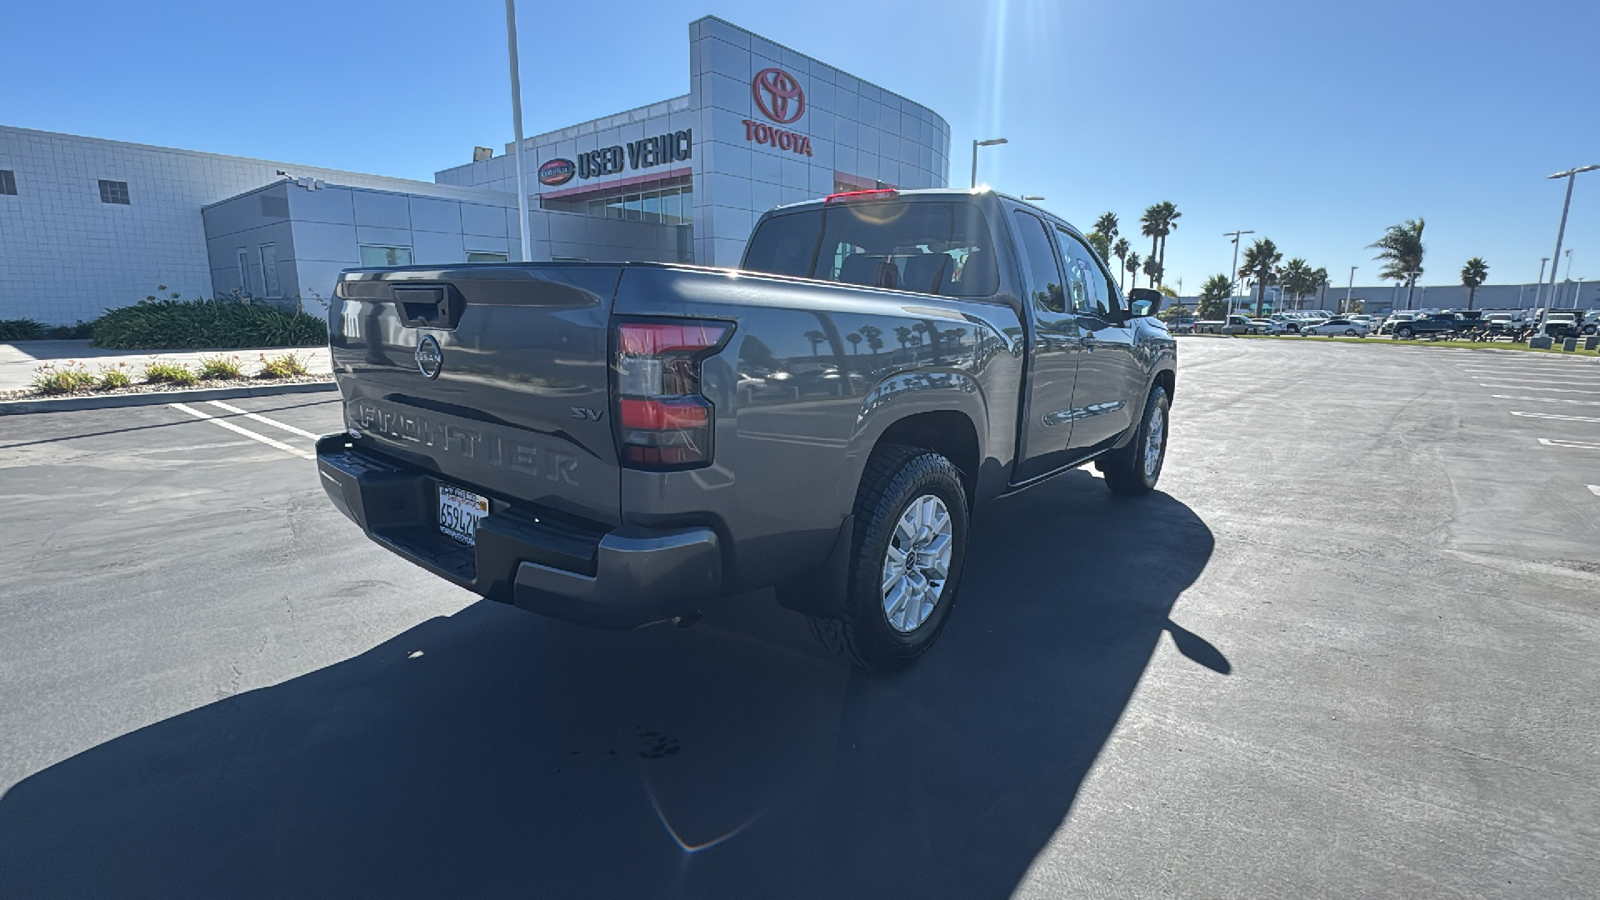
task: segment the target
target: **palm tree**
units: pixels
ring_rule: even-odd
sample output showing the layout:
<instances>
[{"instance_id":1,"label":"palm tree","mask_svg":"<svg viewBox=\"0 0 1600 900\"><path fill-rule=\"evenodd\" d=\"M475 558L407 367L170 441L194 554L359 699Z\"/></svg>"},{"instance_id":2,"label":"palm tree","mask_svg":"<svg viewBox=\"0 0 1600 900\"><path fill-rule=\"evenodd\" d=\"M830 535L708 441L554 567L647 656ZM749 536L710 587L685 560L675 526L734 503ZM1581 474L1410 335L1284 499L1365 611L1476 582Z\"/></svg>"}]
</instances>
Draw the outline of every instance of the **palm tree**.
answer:
<instances>
[{"instance_id":1,"label":"palm tree","mask_svg":"<svg viewBox=\"0 0 1600 900\"><path fill-rule=\"evenodd\" d=\"M1325 267L1319 267L1310 273L1309 280L1309 293L1321 293L1319 308L1326 309L1326 289L1330 286L1329 277Z\"/></svg>"},{"instance_id":2,"label":"palm tree","mask_svg":"<svg viewBox=\"0 0 1600 900\"><path fill-rule=\"evenodd\" d=\"M1127 255L1124 263L1124 267L1130 274L1131 282L1129 288L1137 288L1137 280L1141 259L1138 253L1130 251Z\"/></svg>"},{"instance_id":3,"label":"palm tree","mask_svg":"<svg viewBox=\"0 0 1600 900\"><path fill-rule=\"evenodd\" d=\"M1105 212L1095 221L1093 230L1112 240L1117 239L1119 232L1119 220L1114 212Z\"/></svg>"},{"instance_id":4,"label":"palm tree","mask_svg":"<svg viewBox=\"0 0 1600 900\"><path fill-rule=\"evenodd\" d=\"M813 329L805 332L804 335L811 343L814 357L819 356L818 351L819 345L827 340L827 335L821 331Z\"/></svg>"},{"instance_id":5,"label":"palm tree","mask_svg":"<svg viewBox=\"0 0 1600 900\"><path fill-rule=\"evenodd\" d=\"M1202 284L1197 312L1197 316L1202 319L1219 319L1226 315L1232 297L1233 283L1226 274L1217 274L1210 277Z\"/></svg>"},{"instance_id":6,"label":"palm tree","mask_svg":"<svg viewBox=\"0 0 1600 900\"><path fill-rule=\"evenodd\" d=\"M846 340L852 345L854 354L859 354L859 346L863 339L861 334L852 332L846 336Z\"/></svg>"},{"instance_id":7,"label":"palm tree","mask_svg":"<svg viewBox=\"0 0 1600 900\"><path fill-rule=\"evenodd\" d=\"M1417 279L1423 271L1422 264L1425 251L1422 238L1425 221L1419 218L1388 227L1384 236L1368 247L1381 251L1374 258L1384 264L1379 275L1385 279L1394 279L1407 285L1406 309L1411 309L1411 300Z\"/></svg>"},{"instance_id":8,"label":"palm tree","mask_svg":"<svg viewBox=\"0 0 1600 900\"><path fill-rule=\"evenodd\" d=\"M1489 267L1485 260L1480 257L1473 257L1466 262L1460 274L1462 285L1469 287L1469 310L1474 309L1475 290L1487 280Z\"/></svg>"},{"instance_id":9,"label":"palm tree","mask_svg":"<svg viewBox=\"0 0 1600 900\"><path fill-rule=\"evenodd\" d=\"M894 329L897 340L903 350L909 346L912 334L910 328L903 326L898 326Z\"/></svg>"},{"instance_id":10,"label":"palm tree","mask_svg":"<svg viewBox=\"0 0 1600 900\"><path fill-rule=\"evenodd\" d=\"M1097 231L1092 231L1086 237L1087 242L1092 246L1102 261L1109 259L1111 246L1110 240L1104 233Z\"/></svg>"},{"instance_id":11,"label":"palm tree","mask_svg":"<svg viewBox=\"0 0 1600 900\"><path fill-rule=\"evenodd\" d=\"M1256 316L1260 317L1265 287L1277 282L1277 267L1283 256L1270 239L1263 238L1256 241L1245 251L1244 258L1240 271L1250 275L1255 279L1256 300L1255 304Z\"/></svg>"},{"instance_id":12,"label":"palm tree","mask_svg":"<svg viewBox=\"0 0 1600 900\"><path fill-rule=\"evenodd\" d=\"M1142 268L1148 279L1147 283L1153 286L1159 285L1162 274L1158 260L1154 257L1149 257L1145 259Z\"/></svg>"},{"instance_id":13,"label":"palm tree","mask_svg":"<svg viewBox=\"0 0 1600 900\"><path fill-rule=\"evenodd\" d=\"M1125 266L1126 259L1130 251L1130 245L1126 238L1119 237L1113 247L1112 251L1119 261L1118 271L1119 283L1119 290L1123 289L1124 278L1122 273Z\"/></svg>"},{"instance_id":14,"label":"palm tree","mask_svg":"<svg viewBox=\"0 0 1600 900\"><path fill-rule=\"evenodd\" d=\"M1152 261L1158 259L1160 237L1162 225L1160 205L1156 204L1147 208L1141 218L1141 234L1152 239L1152 248L1148 258Z\"/></svg>"},{"instance_id":15,"label":"palm tree","mask_svg":"<svg viewBox=\"0 0 1600 900\"><path fill-rule=\"evenodd\" d=\"M1182 215L1171 201L1164 201L1156 205L1159 215L1160 229L1159 227L1160 252L1158 258L1158 264L1164 276L1165 269L1165 252L1168 236L1177 226L1176 220Z\"/></svg>"},{"instance_id":16,"label":"palm tree","mask_svg":"<svg viewBox=\"0 0 1600 900\"><path fill-rule=\"evenodd\" d=\"M1280 275L1284 293L1295 298L1295 308L1299 308L1300 299L1306 294L1310 292L1310 280L1312 271L1304 258L1295 258L1288 261L1282 268Z\"/></svg>"}]
</instances>

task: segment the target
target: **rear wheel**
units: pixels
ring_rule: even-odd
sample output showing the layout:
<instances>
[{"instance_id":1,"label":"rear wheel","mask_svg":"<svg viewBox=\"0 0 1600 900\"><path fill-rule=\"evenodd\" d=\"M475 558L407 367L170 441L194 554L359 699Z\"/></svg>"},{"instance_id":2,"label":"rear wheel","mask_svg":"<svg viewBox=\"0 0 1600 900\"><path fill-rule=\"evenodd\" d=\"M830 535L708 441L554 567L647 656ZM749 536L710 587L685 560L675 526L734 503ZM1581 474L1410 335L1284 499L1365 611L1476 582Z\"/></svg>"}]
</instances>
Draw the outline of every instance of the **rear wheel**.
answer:
<instances>
[{"instance_id":1,"label":"rear wheel","mask_svg":"<svg viewBox=\"0 0 1600 900\"><path fill-rule=\"evenodd\" d=\"M1409 327L1401 327L1396 329L1395 336L1401 339L1410 339L1413 335L1413 330Z\"/></svg>"},{"instance_id":2,"label":"rear wheel","mask_svg":"<svg viewBox=\"0 0 1600 900\"><path fill-rule=\"evenodd\" d=\"M1113 493L1124 496L1140 496L1154 489L1163 468L1168 436L1168 414L1170 410L1170 398L1164 386L1156 385L1152 390L1145 405L1144 414L1133 439L1126 446L1109 452L1102 456L1097 466L1103 474L1106 485Z\"/></svg>"},{"instance_id":3,"label":"rear wheel","mask_svg":"<svg viewBox=\"0 0 1600 900\"><path fill-rule=\"evenodd\" d=\"M856 500L852 559L840 618L811 617L812 629L821 642L836 654L869 671L884 673L908 666L933 644L949 615L959 581L967 539L968 511L960 471L944 456L918 448L890 445L877 448L869 461Z\"/></svg>"},{"instance_id":4,"label":"rear wheel","mask_svg":"<svg viewBox=\"0 0 1600 900\"><path fill-rule=\"evenodd\" d=\"M1343 334L1348 337L1354 337L1358 335L1358 332L1354 329L1346 329Z\"/></svg>"}]
</instances>

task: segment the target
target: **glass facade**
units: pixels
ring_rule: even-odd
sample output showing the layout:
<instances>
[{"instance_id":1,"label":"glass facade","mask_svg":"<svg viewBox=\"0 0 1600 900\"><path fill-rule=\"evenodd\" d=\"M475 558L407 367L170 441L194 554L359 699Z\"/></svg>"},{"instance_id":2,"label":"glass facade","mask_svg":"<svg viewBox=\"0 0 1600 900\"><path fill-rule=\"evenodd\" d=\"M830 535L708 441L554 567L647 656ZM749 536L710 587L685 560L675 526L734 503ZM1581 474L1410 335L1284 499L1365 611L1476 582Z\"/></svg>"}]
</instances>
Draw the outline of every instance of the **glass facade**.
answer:
<instances>
[{"instance_id":1,"label":"glass facade","mask_svg":"<svg viewBox=\"0 0 1600 900\"><path fill-rule=\"evenodd\" d=\"M369 245L364 244L359 246L360 259L362 267L384 267L407 266L412 264L412 247Z\"/></svg>"},{"instance_id":2,"label":"glass facade","mask_svg":"<svg viewBox=\"0 0 1600 900\"><path fill-rule=\"evenodd\" d=\"M691 224L693 220L693 193L691 176L683 176L649 183L596 190L579 196L559 198L541 198L541 207L547 210L582 213L598 217L663 224Z\"/></svg>"}]
</instances>

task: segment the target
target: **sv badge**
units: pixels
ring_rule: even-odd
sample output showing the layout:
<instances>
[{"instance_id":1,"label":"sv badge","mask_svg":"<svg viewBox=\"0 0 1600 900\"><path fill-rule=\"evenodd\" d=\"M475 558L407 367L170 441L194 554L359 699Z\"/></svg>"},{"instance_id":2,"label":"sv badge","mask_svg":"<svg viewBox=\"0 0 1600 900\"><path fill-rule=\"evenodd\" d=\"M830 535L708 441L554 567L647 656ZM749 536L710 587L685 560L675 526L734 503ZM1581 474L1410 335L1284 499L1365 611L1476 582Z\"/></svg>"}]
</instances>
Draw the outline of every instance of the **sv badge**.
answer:
<instances>
[{"instance_id":1,"label":"sv badge","mask_svg":"<svg viewBox=\"0 0 1600 900\"><path fill-rule=\"evenodd\" d=\"M600 421L603 415L603 411L598 409L575 406L571 408L571 414L573 418L596 422Z\"/></svg>"}]
</instances>

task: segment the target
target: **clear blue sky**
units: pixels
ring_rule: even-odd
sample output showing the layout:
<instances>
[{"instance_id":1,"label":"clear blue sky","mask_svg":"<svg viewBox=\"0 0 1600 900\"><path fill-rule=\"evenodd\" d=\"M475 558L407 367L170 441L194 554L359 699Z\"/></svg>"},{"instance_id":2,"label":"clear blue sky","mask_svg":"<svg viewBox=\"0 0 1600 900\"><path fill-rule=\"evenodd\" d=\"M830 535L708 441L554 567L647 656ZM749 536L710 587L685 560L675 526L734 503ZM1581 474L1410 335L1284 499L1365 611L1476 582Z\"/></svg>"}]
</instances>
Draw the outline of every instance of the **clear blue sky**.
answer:
<instances>
[{"instance_id":1,"label":"clear blue sky","mask_svg":"<svg viewBox=\"0 0 1600 900\"><path fill-rule=\"evenodd\" d=\"M712 13L936 108L953 126L952 184L965 184L972 137L1009 137L1010 145L985 150L981 178L1008 192L1046 195L1045 204L1086 228L1102 210L1116 211L1131 231L1146 204L1171 199L1184 214L1168 246L1168 280L1192 294L1206 275L1227 270L1231 257L1224 231L1246 227L1328 271L1338 286L1358 264L1357 283L1375 281L1369 244L1392 222L1425 216L1426 284L1454 284L1465 259L1480 254L1491 264L1491 283L1531 281L1553 247L1562 194L1551 172L1600 160L1600 3L1595 0L1311 3L1256 0L1105 2L1046 0L734 3L639 0L561 4L523 0L520 18L527 129L531 134L688 92L688 21ZM510 138L503 7L499 0L352 2L19 2L7 6L0 69L0 124L432 180L435 170L469 161L473 144L500 146ZM1575 277L1600 278L1600 171L1579 178L1567 235Z\"/></svg>"}]
</instances>

